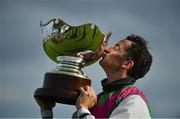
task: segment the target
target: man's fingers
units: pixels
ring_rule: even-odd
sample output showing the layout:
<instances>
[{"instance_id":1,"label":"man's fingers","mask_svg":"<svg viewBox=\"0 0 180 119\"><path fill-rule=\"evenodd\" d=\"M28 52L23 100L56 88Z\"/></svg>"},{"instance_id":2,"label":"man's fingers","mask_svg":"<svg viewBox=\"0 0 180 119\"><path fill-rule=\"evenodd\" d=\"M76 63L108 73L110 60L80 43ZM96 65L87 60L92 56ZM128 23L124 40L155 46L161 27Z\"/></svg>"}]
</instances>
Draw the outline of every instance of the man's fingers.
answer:
<instances>
[{"instance_id":1,"label":"man's fingers","mask_svg":"<svg viewBox=\"0 0 180 119\"><path fill-rule=\"evenodd\" d=\"M86 90L83 89L85 88L81 87L80 90L81 94L87 94Z\"/></svg>"},{"instance_id":2,"label":"man's fingers","mask_svg":"<svg viewBox=\"0 0 180 119\"><path fill-rule=\"evenodd\" d=\"M107 36L106 34L103 41L104 44L108 44L110 36L111 36L112 32L108 32Z\"/></svg>"},{"instance_id":3,"label":"man's fingers","mask_svg":"<svg viewBox=\"0 0 180 119\"><path fill-rule=\"evenodd\" d=\"M93 94L96 93L92 91L94 90L89 86L84 86L86 87L81 87L80 90L81 93L86 95L91 94Z\"/></svg>"},{"instance_id":4,"label":"man's fingers","mask_svg":"<svg viewBox=\"0 0 180 119\"><path fill-rule=\"evenodd\" d=\"M86 87L82 87L79 89L81 93L79 97L77 98L76 105L77 108L82 108L83 107L89 109L87 108L92 108L97 102L97 98L94 91L92 87L88 86L84 86Z\"/></svg>"}]
</instances>

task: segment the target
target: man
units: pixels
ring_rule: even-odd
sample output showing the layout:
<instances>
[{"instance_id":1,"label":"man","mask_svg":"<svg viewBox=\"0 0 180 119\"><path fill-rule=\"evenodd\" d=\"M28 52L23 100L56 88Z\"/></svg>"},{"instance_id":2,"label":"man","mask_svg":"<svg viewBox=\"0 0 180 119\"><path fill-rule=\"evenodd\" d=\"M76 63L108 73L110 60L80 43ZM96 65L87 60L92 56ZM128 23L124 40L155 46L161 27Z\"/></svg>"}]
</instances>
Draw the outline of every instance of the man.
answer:
<instances>
[{"instance_id":1,"label":"man","mask_svg":"<svg viewBox=\"0 0 180 119\"><path fill-rule=\"evenodd\" d=\"M132 85L139 79L143 77L149 71L152 61L152 57L148 50L147 46L147 42L141 37L136 35L131 35L122 40L110 47L107 46L107 43L102 44L100 52L103 52L102 59L100 60L100 64L106 73L107 77L106 79L102 80L103 91L96 97L95 91L90 86L82 87L80 90L81 93L76 102L77 111L73 114L73 118L139 118L151 118L149 108L149 104L146 97L144 95L138 88Z\"/></svg>"}]
</instances>

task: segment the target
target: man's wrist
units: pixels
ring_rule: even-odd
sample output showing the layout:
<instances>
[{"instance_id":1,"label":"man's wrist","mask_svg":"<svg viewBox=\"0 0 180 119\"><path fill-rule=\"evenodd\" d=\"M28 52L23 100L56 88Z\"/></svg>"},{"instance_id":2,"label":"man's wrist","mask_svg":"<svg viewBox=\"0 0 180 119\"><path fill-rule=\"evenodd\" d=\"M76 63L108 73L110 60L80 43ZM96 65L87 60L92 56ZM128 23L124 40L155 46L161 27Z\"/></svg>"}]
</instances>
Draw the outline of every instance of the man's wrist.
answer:
<instances>
[{"instance_id":1,"label":"man's wrist","mask_svg":"<svg viewBox=\"0 0 180 119\"><path fill-rule=\"evenodd\" d=\"M85 109L89 109L87 107L79 105L78 106L76 105L77 110L81 109L81 108Z\"/></svg>"}]
</instances>

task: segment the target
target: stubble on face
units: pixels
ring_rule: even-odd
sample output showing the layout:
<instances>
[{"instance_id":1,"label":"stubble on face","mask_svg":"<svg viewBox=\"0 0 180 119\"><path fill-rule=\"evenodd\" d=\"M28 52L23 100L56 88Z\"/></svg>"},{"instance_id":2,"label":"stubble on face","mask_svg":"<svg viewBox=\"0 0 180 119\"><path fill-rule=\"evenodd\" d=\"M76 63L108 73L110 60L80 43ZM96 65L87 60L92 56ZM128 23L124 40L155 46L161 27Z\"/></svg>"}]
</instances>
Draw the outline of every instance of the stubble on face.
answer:
<instances>
[{"instance_id":1,"label":"stubble on face","mask_svg":"<svg viewBox=\"0 0 180 119\"><path fill-rule=\"evenodd\" d=\"M116 69L120 68L123 62L125 61L126 49L132 45L132 41L127 40L123 39L125 40L122 40L117 43L111 47L103 53L102 58L99 63L102 67L104 70L109 69L114 69L112 68Z\"/></svg>"}]
</instances>

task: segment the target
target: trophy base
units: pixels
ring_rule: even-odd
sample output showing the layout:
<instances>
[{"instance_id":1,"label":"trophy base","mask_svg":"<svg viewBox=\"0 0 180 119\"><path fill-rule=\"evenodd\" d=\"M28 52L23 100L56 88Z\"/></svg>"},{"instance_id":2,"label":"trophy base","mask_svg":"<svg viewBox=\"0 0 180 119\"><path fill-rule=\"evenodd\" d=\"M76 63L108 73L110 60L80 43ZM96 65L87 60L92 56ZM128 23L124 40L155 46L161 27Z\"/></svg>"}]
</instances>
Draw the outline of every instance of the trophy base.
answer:
<instances>
[{"instance_id":1,"label":"trophy base","mask_svg":"<svg viewBox=\"0 0 180 119\"><path fill-rule=\"evenodd\" d=\"M35 94L34 92L34 97L39 97L45 99L50 99L58 103L68 104L73 105L75 105L77 97L78 97L80 92L78 91L80 87L83 87L89 85L90 87L91 83L91 80L90 80L86 78L86 79L79 77L63 74L53 73L49 72L45 74L44 83L42 88L40 88L36 89Z\"/></svg>"},{"instance_id":2,"label":"trophy base","mask_svg":"<svg viewBox=\"0 0 180 119\"><path fill-rule=\"evenodd\" d=\"M35 92L34 96L36 97L40 97L44 99L50 99L56 102L66 104L75 105L77 97L78 97L79 93L79 92L72 91L56 90L52 90L44 88L38 88Z\"/></svg>"}]
</instances>

